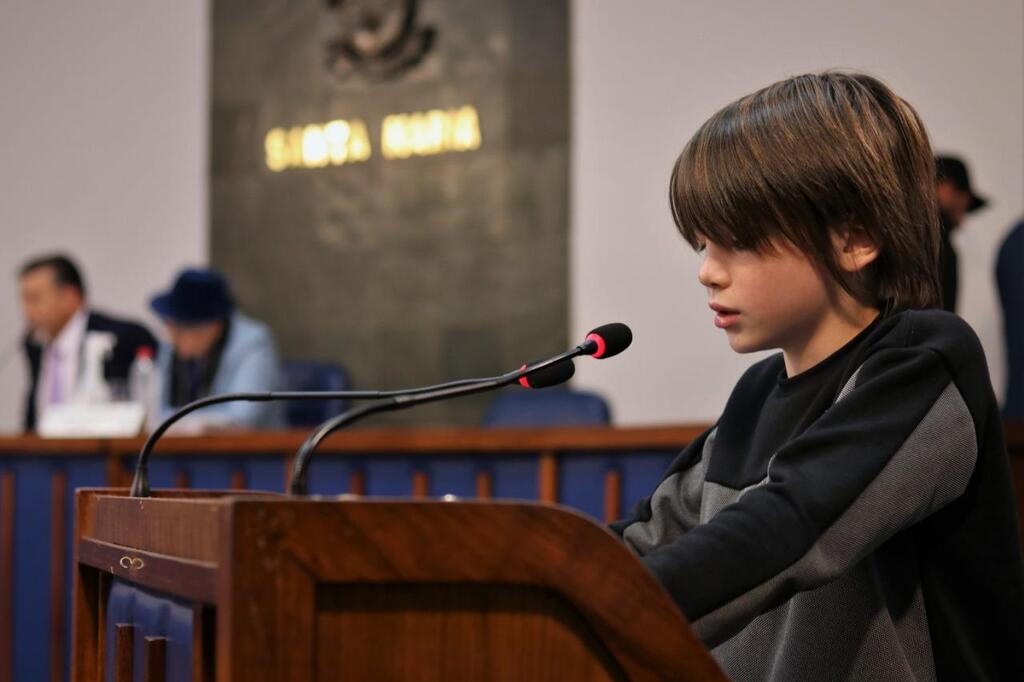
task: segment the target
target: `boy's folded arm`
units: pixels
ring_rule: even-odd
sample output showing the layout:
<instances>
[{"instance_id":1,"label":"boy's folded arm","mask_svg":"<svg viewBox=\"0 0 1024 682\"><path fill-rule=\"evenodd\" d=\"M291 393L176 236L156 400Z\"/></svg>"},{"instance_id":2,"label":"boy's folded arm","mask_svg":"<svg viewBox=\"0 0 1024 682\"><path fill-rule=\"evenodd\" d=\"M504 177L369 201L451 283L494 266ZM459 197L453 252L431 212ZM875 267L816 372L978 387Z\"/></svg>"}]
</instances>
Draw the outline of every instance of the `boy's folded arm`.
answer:
<instances>
[{"instance_id":1,"label":"boy's folded arm","mask_svg":"<svg viewBox=\"0 0 1024 682\"><path fill-rule=\"evenodd\" d=\"M710 450L713 444L717 424L707 429L684 448L674 460L656 489L651 495L639 501L627 517L609 524L609 529L621 537L635 551L642 553L648 548L674 538L697 525L699 521L701 488ZM656 531L649 522L656 514L659 518Z\"/></svg>"},{"instance_id":2,"label":"boy's folded arm","mask_svg":"<svg viewBox=\"0 0 1024 682\"><path fill-rule=\"evenodd\" d=\"M705 642L712 646L730 637L757 616L777 606L797 592L821 586L841 576L888 539L962 495L973 473L978 451L974 420L941 357L931 349L883 349L867 360L852 380L855 386L799 436L777 451L761 484L735 493L736 499L706 523L647 553L642 560L661 580Z\"/></svg>"}]
</instances>

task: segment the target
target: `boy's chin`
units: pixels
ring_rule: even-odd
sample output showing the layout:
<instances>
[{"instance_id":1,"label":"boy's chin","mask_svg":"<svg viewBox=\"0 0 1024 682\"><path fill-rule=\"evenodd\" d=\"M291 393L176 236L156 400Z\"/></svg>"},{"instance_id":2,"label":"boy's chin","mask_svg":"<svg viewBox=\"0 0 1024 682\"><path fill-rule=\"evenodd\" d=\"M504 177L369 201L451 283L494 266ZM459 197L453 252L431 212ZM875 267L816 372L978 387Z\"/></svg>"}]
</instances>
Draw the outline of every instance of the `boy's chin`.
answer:
<instances>
[{"instance_id":1,"label":"boy's chin","mask_svg":"<svg viewBox=\"0 0 1024 682\"><path fill-rule=\"evenodd\" d=\"M741 354L751 353L769 349L774 346L761 340L751 338L739 333L735 334L728 334L728 341L730 346L733 351Z\"/></svg>"}]
</instances>

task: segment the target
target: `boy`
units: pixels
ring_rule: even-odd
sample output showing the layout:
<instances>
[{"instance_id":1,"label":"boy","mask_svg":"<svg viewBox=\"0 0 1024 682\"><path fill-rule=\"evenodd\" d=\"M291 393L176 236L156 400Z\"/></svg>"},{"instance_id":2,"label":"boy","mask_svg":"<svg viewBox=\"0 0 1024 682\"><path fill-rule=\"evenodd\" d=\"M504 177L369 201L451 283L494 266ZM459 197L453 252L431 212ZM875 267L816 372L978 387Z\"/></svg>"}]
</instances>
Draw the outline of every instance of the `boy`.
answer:
<instances>
[{"instance_id":1,"label":"boy","mask_svg":"<svg viewBox=\"0 0 1024 682\"><path fill-rule=\"evenodd\" d=\"M754 365L741 377L717 423L682 452L652 494L613 529L657 576L730 677L740 680L903 679L1024 679L1024 584L1014 502L1000 420L982 349L971 329L955 315L929 309L938 304L938 225L934 196L934 164L925 129L915 111L883 84L869 76L830 72L787 79L743 98L714 114L687 144L673 170L670 195L674 219L686 240L705 255L698 278L707 289L715 321L737 353L776 348L783 352Z\"/></svg>"}]
</instances>

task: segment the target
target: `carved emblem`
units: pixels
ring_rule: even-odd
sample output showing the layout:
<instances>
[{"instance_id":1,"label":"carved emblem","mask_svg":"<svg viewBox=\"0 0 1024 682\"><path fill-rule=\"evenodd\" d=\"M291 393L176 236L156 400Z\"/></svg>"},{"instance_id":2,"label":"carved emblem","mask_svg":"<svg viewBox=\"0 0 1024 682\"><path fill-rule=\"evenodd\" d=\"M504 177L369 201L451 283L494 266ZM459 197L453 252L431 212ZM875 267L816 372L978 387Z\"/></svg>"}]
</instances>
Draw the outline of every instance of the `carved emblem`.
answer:
<instances>
[{"instance_id":1,"label":"carved emblem","mask_svg":"<svg viewBox=\"0 0 1024 682\"><path fill-rule=\"evenodd\" d=\"M327 44L326 66L340 79L347 80L357 75L373 80L386 80L398 76L419 64L431 48L435 37L435 28L416 25L418 0L327 0L328 7L334 12L339 28L338 37Z\"/></svg>"}]
</instances>

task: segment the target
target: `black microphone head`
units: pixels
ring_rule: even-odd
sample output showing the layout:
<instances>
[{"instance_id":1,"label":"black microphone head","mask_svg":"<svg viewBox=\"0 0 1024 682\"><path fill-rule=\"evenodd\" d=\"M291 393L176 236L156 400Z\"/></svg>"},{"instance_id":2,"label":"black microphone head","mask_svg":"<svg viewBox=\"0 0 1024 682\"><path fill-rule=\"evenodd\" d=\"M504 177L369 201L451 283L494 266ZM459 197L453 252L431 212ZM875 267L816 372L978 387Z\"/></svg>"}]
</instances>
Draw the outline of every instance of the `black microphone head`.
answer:
<instances>
[{"instance_id":1,"label":"black microphone head","mask_svg":"<svg viewBox=\"0 0 1024 682\"><path fill-rule=\"evenodd\" d=\"M628 348L632 341L632 333L629 327L622 323L609 323L593 329L587 336L583 347L592 357L602 359L614 356Z\"/></svg>"},{"instance_id":2,"label":"black microphone head","mask_svg":"<svg viewBox=\"0 0 1024 682\"><path fill-rule=\"evenodd\" d=\"M571 359L567 359L545 368L538 370L520 378L518 383L527 388L540 389L561 384L569 380L575 374L575 366ZM528 365L524 365L521 369L525 369Z\"/></svg>"}]
</instances>

